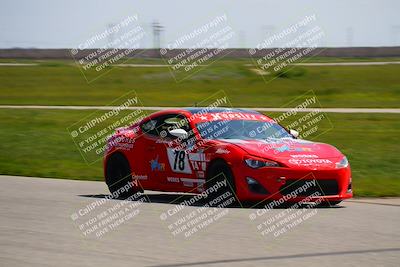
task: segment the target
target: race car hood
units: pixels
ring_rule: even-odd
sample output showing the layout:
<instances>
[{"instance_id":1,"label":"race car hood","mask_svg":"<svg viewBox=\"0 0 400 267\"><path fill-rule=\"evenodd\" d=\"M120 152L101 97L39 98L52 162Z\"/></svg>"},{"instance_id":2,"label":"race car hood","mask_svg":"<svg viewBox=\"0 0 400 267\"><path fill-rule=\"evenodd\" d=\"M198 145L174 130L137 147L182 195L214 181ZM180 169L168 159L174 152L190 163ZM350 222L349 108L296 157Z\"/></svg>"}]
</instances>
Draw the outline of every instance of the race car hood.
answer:
<instances>
[{"instance_id":1,"label":"race car hood","mask_svg":"<svg viewBox=\"0 0 400 267\"><path fill-rule=\"evenodd\" d=\"M258 157L277 161L288 165L317 166L334 167L334 164L343 158L343 154L333 146L327 144L308 141L300 139L284 138L279 139L257 140L222 139L218 141L231 144L241 148L249 154Z\"/></svg>"}]
</instances>

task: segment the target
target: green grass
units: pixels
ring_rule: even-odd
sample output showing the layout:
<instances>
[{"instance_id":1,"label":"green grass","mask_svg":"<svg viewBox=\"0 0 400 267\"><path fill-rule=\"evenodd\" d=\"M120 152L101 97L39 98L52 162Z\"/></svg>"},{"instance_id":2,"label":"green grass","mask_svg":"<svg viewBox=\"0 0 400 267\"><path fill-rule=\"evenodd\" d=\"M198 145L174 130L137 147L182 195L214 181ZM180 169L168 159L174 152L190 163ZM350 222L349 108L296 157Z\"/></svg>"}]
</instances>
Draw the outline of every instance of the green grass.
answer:
<instances>
[{"instance_id":1,"label":"green grass","mask_svg":"<svg viewBox=\"0 0 400 267\"><path fill-rule=\"evenodd\" d=\"M35 110L0 110L0 160L0 173L5 174L92 180L102 180L102 167L101 160L91 165L87 165L67 132L66 128L92 112L89 111ZM333 125L331 130L319 136L314 140L329 143L335 146L348 156L352 167L355 192L357 196L400 196L400 154L400 144L398 140L400 133L400 124L398 115L384 114L327 114Z\"/></svg>"},{"instance_id":2,"label":"green grass","mask_svg":"<svg viewBox=\"0 0 400 267\"><path fill-rule=\"evenodd\" d=\"M106 105L128 92L135 90L142 103L146 106L188 106L202 101L218 91L223 89L233 107L281 107L310 90L314 91L322 107L349 107L400 108L400 65L364 66L294 67L287 71L265 76L261 76L252 70L251 59L232 59L226 58L218 61L180 82L176 82L168 68L129 68L115 67L108 73L92 82L88 83L73 61L57 60L25 60L1 59L0 62L37 63L36 67L10 67L0 66L0 104L45 105ZM102 180L102 161L87 165L69 135L66 128L93 111L37 110L0 110L0 173L4 174L94 180ZM357 196L400 196L400 162L398 137L400 133L399 114L328 114L334 127L314 140L333 144L348 156L352 167L355 192ZM399 58L327 58L315 57L306 60L310 62L387 61L399 61ZM164 60L133 59L126 63L164 64Z\"/></svg>"},{"instance_id":3,"label":"green grass","mask_svg":"<svg viewBox=\"0 0 400 267\"><path fill-rule=\"evenodd\" d=\"M87 165L80 154L66 128L72 124L80 120L80 118L89 112L71 111L19 110L0 110L0 119L1 125L0 138L1 142L0 149L2 152L0 155L0 173L5 174L51 177L74 179L99 180L102 174L102 166L100 161L92 165Z\"/></svg>"},{"instance_id":4,"label":"green grass","mask_svg":"<svg viewBox=\"0 0 400 267\"><path fill-rule=\"evenodd\" d=\"M297 96L310 90L314 90L323 107L375 107L379 108L400 107L400 65L370 66L351 66L295 67L285 74L264 76L268 82L245 65L251 63L248 59L233 60L229 59L222 59L180 82L176 82L168 69L164 67L154 68L129 68L115 67L108 73L88 84L81 72L72 61L38 61L40 66L26 67L0 67L0 104L75 105L105 105L128 91L135 90L145 106L187 106L200 101L218 90L224 90L234 107L278 107L284 105ZM134 60L133 63L159 63L159 60ZM309 61L328 61L321 58L314 58ZM343 61L343 59L330 59L329 61ZM387 60L398 60L395 58Z\"/></svg>"}]
</instances>

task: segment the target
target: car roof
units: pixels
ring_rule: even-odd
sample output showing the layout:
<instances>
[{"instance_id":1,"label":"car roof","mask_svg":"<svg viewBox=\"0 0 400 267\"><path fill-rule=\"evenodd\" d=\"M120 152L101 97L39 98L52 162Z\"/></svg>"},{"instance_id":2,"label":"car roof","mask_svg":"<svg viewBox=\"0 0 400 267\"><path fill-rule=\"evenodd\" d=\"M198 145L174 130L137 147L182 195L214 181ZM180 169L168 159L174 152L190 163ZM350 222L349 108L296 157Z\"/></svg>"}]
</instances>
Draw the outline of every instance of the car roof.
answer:
<instances>
[{"instance_id":1,"label":"car roof","mask_svg":"<svg viewBox=\"0 0 400 267\"><path fill-rule=\"evenodd\" d=\"M260 113L254 110L235 108L221 108L201 107L183 107L181 108L176 108L166 109L155 112L151 114L150 113L148 117L153 117L161 115L164 115L172 113L184 113L188 115L191 115L201 113L212 113L233 112L249 113L254 114L260 114Z\"/></svg>"},{"instance_id":2,"label":"car roof","mask_svg":"<svg viewBox=\"0 0 400 267\"><path fill-rule=\"evenodd\" d=\"M220 108L202 107L189 107L187 108L182 108L185 110L191 113L192 114L201 113L199 112L206 113L213 113L232 112L251 113L256 114L260 114L260 113L254 110L245 109L235 108Z\"/></svg>"},{"instance_id":3,"label":"car roof","mask_svg":"<svg viewBox=\"0 0 400 267\"><path fill-rule=\"evenodd\" d=\"M253 110L234 108L221 108L199 107L183 107L181 108L174 108L161 110L154 113L150 114L142 120L142 122L159 116L177 113L185 114L186 116L190 116L196 114L218 113L229 112L236 112L252 114L262 114L258 112Z\"/></svg>"}]
</instances>

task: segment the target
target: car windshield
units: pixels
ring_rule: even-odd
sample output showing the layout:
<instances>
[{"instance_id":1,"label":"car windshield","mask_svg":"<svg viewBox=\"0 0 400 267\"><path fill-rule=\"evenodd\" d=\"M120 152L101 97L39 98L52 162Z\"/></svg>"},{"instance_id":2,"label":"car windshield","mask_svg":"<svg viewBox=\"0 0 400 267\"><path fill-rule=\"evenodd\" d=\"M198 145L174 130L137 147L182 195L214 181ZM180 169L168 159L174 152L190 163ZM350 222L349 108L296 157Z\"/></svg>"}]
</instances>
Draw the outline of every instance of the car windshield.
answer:
<instances>
[{"instance_id":1,"label":"car windshield","mask_svg":"<svg viewBox=\"0 0 400 267\"><path fill-rule=\"evenodd\" d=\"M203 139L237 139L250 140L261 139L265 140L267 139L294 138L283 127L278 124L274 122L270 122L251 120L220 120L216 121L209 121L201 123L195 124L200 134Z\"/></svg>"}]
</instances>

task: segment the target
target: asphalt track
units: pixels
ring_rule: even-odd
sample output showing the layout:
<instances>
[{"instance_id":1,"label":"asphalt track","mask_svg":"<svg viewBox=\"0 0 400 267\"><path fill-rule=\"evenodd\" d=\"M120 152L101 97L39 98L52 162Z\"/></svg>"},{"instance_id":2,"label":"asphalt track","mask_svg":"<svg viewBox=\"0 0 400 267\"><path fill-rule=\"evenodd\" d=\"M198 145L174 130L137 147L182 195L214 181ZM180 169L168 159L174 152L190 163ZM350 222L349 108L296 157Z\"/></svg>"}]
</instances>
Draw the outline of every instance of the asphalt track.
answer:
<instances>
[{"instance_id":1,"label":"asphalt track","mask_svg":"<svg viewBox=\"0 0 400 267\"><path fill-rule=\"evenodd\" d=\"M105 200L108 191L102 182L97 182L0 176L0 266L273 266L399 266L400 258L400 199L370 199L346 201L337 208L327 208L307 209L308 214L314 214L282 235L276 236L262 236L248 216L257 209L243 208L217 209L224 216L188 238L181 235L174 236L168 229L168 224L160 219L165 212L176 206L170 202L181 195L156 192L145 192L151 203L142 203L135 201ZM99 211L111 209L117 214L121 211L113 209L122 204L134 206L139 212L99 238L93 235L84 235L79 226L90 216L98 217ZM288 210L279 208L268 211L269 219ZM212 211L212 209L191 205L186 211ZM88 212L88 208L93 202L103 200L102 204Z\"/></svg>"},{"instance_id":2,"label":"asphalt track","mask_svg":"<svg viewBox=\"0 0 400 267\"><path fill-rule=\"evenodd\" d=\"M317 111L329 113L371 113L400 114L400 108L317 108L303 108L295 110L298 112L309 113L307 112ZM40 105L0 105L0 109L44 109L67 110L110 110L120 108L116 106L62 106ZM137 106L135 107L127 107L124 109L131 110L162 110L173 109L186 108L184 107L163 107L159 106L145 107ZM288 112L294 108L261 108L263 107L250 108L244 107L243 109L255 110L263 112Z\"/></svg>"}]
</instances>

